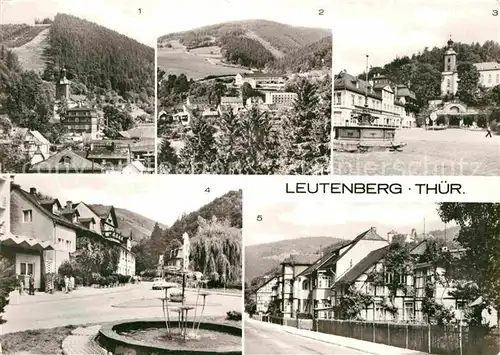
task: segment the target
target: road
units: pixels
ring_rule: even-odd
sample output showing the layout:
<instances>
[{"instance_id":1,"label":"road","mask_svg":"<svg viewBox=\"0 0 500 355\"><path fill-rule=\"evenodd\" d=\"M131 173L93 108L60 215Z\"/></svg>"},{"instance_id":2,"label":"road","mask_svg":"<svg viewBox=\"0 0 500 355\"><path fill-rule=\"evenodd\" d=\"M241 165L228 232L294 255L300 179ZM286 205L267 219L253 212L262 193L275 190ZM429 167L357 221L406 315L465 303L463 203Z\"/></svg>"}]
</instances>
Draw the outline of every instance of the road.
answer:
<instances>
[{"instance_id":1,"label":"road","mask_svg":"<svg viewBox=\"0 0 500 355\"><path fill-rule=\"evenodd\" d=\"M244 326L245 354L256 354L254 355L269 354L298 355L313 354L336 355L359 355L366 354L361 352L315 340L295 335L286 332L281 328L258 321L249 320L245 320Z\"/></svg>"},{"instance_id":2,"label":"road","mask_svg":"<svg viewBox=\"0 0 500 355\"><path fill-rule=\"evenodd\" d=\"M88 289L74 291L66 295L59 292L53 295L41 293L34 296L24 295L19 299L13 298L7 307L4 316L7 321L0 330L5 333L34 329L49 328L68 325L77 325L93 323L100 323L130 319L163 317L160 298L164 291L151 289L152 283L144 282L139 285L132 285L121 287L95 290L89 294ZM210 294L207 298L203 317L224 316L229 310L241 311L242 305L241 297L232 295ZM196 294L192 291L186 291L186 303L193 306L196 302ZM199 305L198 316L201 310L201 305Z\"/></svg>"}]
</instances>

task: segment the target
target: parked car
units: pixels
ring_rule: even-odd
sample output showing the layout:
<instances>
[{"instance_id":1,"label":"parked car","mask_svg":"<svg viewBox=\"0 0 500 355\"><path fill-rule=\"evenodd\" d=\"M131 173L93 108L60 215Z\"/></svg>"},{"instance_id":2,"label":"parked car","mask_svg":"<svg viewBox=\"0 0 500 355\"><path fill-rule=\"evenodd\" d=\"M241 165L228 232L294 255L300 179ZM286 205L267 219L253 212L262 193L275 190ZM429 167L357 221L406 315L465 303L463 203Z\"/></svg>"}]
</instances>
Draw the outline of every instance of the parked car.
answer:
<instances>
[{"instance_id":1,"label":"parked car","mask_svg":"<svg viewBox=\"0 0 500 355\"><path fill-rule=\"evenodd\" d=\"M155 278L153 281L152 289L154 290L163 289L166 283L164 279L162 278Z\"/></svg>"}]
</instances>

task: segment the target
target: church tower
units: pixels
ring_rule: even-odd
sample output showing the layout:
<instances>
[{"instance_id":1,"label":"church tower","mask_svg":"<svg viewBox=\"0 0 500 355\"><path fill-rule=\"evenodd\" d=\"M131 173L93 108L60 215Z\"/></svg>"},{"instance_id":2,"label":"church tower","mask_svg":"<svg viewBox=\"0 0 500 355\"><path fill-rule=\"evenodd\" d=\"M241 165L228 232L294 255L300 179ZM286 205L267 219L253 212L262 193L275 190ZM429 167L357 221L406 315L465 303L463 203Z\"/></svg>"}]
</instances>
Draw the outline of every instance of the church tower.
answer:
<instances>
[{"instance_id":1,"label":"church tower","mask_svg":"<svg viewBox=\"0 0 500 355\"><path fill-rule=\"evenodd\" d=\"M66 77L66 70L67 69L63 68L60 73L60 76L59 80L56 85L56 100L61 100L63 99L68 100L69 98L69 90L70 82Z\"/></svg>"},{"instance_id":2,"label":"church tower","mask_svg":"<svg viewBox=\"0 0 500 355\"><path fill-rule=\"evenodd\" d=\"M456 69L456 59L457 53L453 50L453 46L454 42L450 38L447 43L447 49L444 55L444 72L454 72Z\"/></svg>"},{"instance_id":3,"label":"church tower","mask_svg":"<svg viewBox=\"0 0 500 355\"><path fill-rule=\"evenodd\" d=\"M456 60L457 54L453 48L454 43L450 37L447 43L447 47L444 56L444 65L442 74L441 89L441 95L443 96L456 94L458 83L458 75L456 71Z\"/></svg>"}]
</instances>

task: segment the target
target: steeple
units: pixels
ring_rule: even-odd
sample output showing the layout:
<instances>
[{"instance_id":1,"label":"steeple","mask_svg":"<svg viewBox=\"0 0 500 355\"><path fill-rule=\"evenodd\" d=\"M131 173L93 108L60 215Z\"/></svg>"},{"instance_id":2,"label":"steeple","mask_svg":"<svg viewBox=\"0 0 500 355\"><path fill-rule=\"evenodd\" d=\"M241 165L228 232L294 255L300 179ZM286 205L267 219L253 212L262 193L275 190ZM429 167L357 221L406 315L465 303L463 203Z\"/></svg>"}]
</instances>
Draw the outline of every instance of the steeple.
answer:
<instances>
[{"instance_id":1,"label":"steeple","mask_svg":"<svg viewBox=\"0 0 500 355\"><path fill-rule=\"evenodd\" d=\"M452 48L454 43L451 37L453 36L450 34L449 39L447 43L449 49L451 49Z\"/></svg>"},{"instance_id":2,"label":"steeple","mask_svg":"<svg viewBox=\"0 0 500 355\"><path fill-rule=\"evenodd\" d=\"M59 80L56 85L56 99L59 100L66 99L66 101L69 97L69 88L70 82L67 78L66 76L67 72L65 68L63 67L60 71Z\"/></svg>"}]
</instances>

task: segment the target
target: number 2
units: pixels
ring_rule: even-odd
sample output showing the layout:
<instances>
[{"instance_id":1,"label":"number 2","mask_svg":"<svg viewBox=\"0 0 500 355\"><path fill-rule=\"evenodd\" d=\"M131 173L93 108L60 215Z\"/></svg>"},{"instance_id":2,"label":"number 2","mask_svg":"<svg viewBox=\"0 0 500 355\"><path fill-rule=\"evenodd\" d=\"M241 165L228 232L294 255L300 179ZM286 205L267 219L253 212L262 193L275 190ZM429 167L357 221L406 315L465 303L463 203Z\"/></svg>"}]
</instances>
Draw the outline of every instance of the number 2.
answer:
<instances>
[{"instance_id":1,"label":"number 2","mask_svg":"<svg viewBox=\"0 0 500 355\"><path fill-rule=\"evenodd\" d=\"M319 9L318 14L321 15L319 16L324 15L324 9Z\"/></svg>"}]
</instances>

